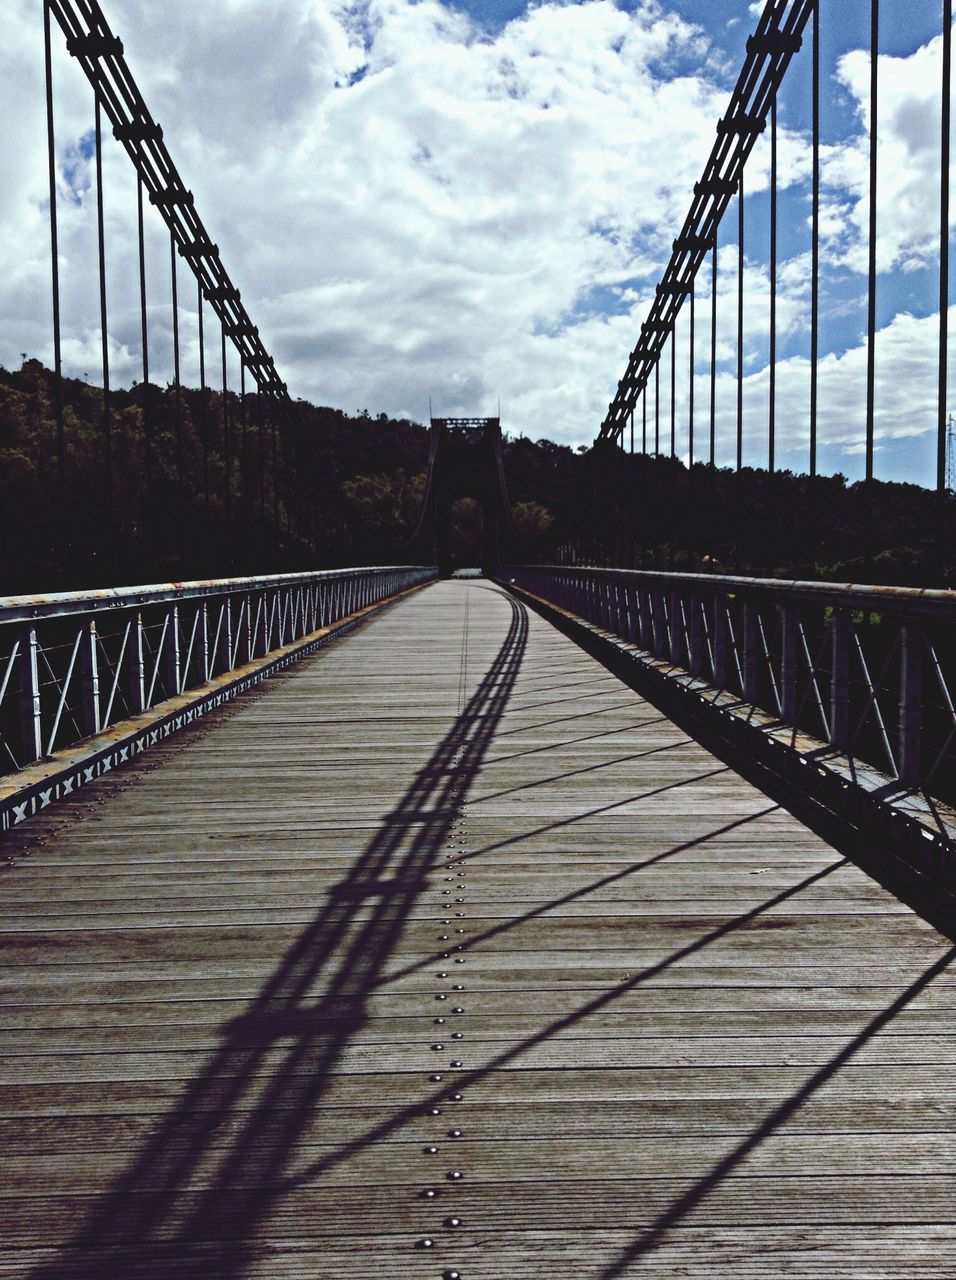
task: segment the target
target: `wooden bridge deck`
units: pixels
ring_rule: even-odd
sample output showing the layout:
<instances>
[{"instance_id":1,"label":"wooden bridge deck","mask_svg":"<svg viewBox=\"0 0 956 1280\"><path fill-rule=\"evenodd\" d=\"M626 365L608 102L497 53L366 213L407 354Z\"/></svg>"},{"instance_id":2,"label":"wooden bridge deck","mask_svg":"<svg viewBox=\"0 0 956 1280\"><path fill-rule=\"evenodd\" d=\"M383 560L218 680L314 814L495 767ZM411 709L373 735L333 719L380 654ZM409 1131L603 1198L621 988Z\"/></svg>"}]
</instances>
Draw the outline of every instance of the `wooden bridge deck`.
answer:
<instances>
[{"instance_id":1,"label":"wooden bridge deck","mask_svg":"<svg viewBox=\"0 0 956 1280\"><path fill-rule=\"evenodd\" d=\"M612 1280L617 1276L886 1278L956 1276L953 1114L956 1006L951 944L554 630L486 581L439 583L380 614L356 633L11 839L0 891L3 958L0 1107L4 1157L0 1275L33 1279L209 1277Z\"/></svg>"}]
</instances>

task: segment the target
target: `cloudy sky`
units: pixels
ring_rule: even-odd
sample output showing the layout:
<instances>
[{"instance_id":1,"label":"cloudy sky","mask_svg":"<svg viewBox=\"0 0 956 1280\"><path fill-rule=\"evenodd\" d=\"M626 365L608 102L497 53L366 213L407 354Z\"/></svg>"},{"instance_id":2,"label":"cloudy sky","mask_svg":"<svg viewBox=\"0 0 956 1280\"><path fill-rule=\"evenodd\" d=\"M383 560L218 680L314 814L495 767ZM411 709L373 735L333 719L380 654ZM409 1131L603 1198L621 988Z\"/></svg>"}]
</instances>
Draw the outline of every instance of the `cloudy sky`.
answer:
<instances>
[{"instance_id":1,"label":"cloudy sky","mask_svg":"<svg viewBox=\"0 0 956 1280\"><path fill-rule=\"evenodd\" d=\"M521 0L361 0L216 0L102 0L105 12L221 255L292 394L343 408L426 418L430 397L436 414L490 414L500 405L505 430L581 445L596 435L712 143L760 7L745 0L591 0L526 4ZM934 478L938 264L940 0L883 0L882 11L877 474L931 484ZM863 433L869 5L862 0L822 0L825 106L820 467L859 476ZM51 358L41 7L35 0L7 0L1 64L0 365L18 367L22 353ZM778 446L779 464L806 469L809 228L809 46L793 64L781 103L781 227ZM65 354L68 371L98 381L99 358L91 90L54 32ZM766 462L768 268L767 140L748 166L746 305L746 462ZM134 175L123 150L109 138L105 156L112 361L117 381L139 377ZM722 230L718 462L732 461L736 397L736 216ZM167 232L151 209L148 240L153 378L172 376ZM181 284L184 379L198 381L193 295ZM685 449L689 352L683 323L678 331L678 447ZM703 439L708 392L707 341L699 341L697 434ZM709 278L700 277L699 334L709 333ZM661 411L669 443L670 406Z\"/></svg>"}]
</instances>

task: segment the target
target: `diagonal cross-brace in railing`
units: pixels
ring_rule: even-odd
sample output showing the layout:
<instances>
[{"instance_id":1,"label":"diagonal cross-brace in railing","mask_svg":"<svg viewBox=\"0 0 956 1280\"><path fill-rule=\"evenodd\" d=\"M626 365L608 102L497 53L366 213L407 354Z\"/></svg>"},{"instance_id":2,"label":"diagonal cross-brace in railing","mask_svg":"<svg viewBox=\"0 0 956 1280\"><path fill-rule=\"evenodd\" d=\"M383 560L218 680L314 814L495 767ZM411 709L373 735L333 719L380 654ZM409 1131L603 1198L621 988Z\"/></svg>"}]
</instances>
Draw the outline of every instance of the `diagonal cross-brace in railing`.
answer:
<instances>
[{"instance_id":1,"label":"diagonal cross-brace in railing","mask_svg":"<svg viewBox=\"0 0 956 1280\"><path fill-rule=\"evenodd\" d=\"M414 566L360 568L0 599L0 827L5 828L30 815L35 793L42 797L66 780L68 790L142 749L131 744L167 734L321 645L372 608L437 576L437 569Z\"/></svg>"},{"instance_id":2,"label":"diagonal cross-brace in railing","mask_svg":"<svg viewBox=\"0 0 956 1280\"><path fill-rule=\"evenodd\" d=\"M802 764L801 783L825 768L850 805L857 799L878 800L893 823L912 818L935 848L945 849L947 880L956 887L956 863L952 856L956 830L956 591L753 579L740 577L554 566L520 566L501 571L505 579L561 610L625 641L638 663L735 724L748 726L751 746L761 738Z\"/></svg>"}]
</instances>

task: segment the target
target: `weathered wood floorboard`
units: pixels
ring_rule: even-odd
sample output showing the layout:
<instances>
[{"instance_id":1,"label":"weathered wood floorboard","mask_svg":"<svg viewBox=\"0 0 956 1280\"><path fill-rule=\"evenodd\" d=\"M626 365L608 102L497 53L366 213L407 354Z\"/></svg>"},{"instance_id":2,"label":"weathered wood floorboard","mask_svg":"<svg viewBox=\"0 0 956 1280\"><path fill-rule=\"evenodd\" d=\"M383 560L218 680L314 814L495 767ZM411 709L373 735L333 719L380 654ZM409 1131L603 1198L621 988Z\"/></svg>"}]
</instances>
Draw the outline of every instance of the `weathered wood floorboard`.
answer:
<instances>
[{"instance_id":1,"label":"weathered wood floorboard","mask_svg":"<svg viewBox=\"0 0 956 1280\"><path fill-rule=\"evenodd\" d=\"M956 1138L956 976L951 943L543 622L485 581L438 583L377 617L351 636L10 838L0 889L0 1144L0 1275L26 1280L407 1278L614 1280L619 1276L833 1280L950 1280L956 1273Z\"/></svg>"}]
</instances>

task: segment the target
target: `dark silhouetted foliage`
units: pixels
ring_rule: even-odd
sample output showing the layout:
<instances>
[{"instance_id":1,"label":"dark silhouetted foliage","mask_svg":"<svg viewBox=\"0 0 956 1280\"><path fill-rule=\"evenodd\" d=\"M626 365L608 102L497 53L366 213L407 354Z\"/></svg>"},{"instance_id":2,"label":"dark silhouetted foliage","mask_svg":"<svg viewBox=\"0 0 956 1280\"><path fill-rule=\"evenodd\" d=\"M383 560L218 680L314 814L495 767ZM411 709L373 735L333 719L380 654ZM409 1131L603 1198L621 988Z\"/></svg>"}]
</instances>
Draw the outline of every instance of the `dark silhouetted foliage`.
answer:
<instances>
[{"instance_id":1,"label":"dark silhouetted foliage","mask_svg":"<svg viewBox=\"0 0 956 1280\"><path fill-rule=\"evenodd\" d=\"M401 561L425 492L429 432L420 424L297 403L284 417L257 396L142 385L112 393L108 451L101 389L73 380L64 380L65 491L60 491L53 377L39 362L28 359L18 372L0 371L0 585L6 594ZM739 473L697 465L690 471L676 460L625 454L609 444L589 450L520 437L505 443L505 468L521 541L513 555L543 561L925 585L956 585L952 553L941 557L936 495L915 485L876 481L872 486L871 558L864 560L867 489L838 476L817 478L747 469ZM456 515L461 550L480 562L481 523L464 507ZM956 506L950 497L945 512L950 550Z\"/></svg>"}]
</instances>

